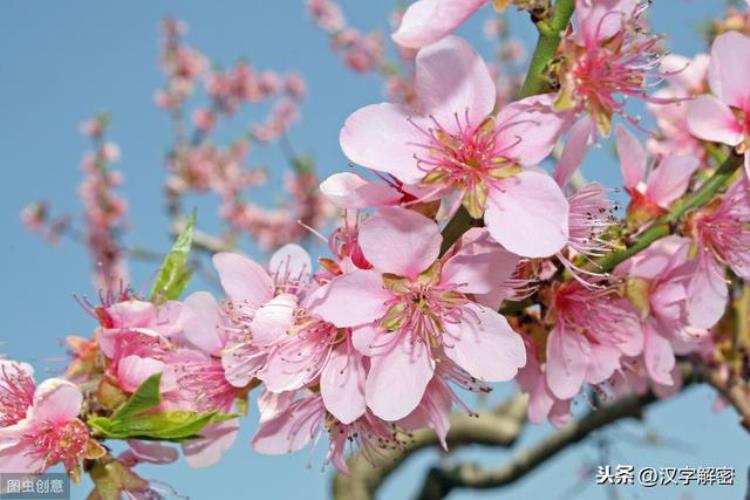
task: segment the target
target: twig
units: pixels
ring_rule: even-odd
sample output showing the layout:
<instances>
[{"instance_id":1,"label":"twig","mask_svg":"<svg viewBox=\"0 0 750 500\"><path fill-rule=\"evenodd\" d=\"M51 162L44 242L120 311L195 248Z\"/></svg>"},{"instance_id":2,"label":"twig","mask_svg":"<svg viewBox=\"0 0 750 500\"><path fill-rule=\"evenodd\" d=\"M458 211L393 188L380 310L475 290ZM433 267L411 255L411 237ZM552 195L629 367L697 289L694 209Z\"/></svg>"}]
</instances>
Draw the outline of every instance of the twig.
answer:
<instances>
[{"instance_id":1,"label":"twig","mask_svg":"<svg viewBox=\"0 0 750 500\"><path fill-rule=\"evenodd\" d=\"M333 498L339 500L371 500L375 492L385 479L408 458L416 452L425 448L440 444L437 436L431 429L421 429L414 432L411 440L403 447L391 450L383 450L373 464L360 455L355 455L348 460L350 475L336 473L333 482ZM451 426L447 438L449 448L473 444L489 446L511 446L520 434L524 426L527 408L527 400L525 396L518 395L491 412L481 413L476 417L458 414L451 416Z\"/></svg>"},{"instance_id":2,"label":"twig","mask_svg":"<svg viewBox=\"0 0 750 500\"><path fill-rule=\"evenodd\" d=\"M519 452L508 463L492 469L484 469L476 464L461 464L448 469L434 468L428 473L418 498L422 500L441 499L453 489L462 488L488 489L507 485L524 476L568 447L582 441L592 433L622 419L629 418L641 419L644 408L658 400L654 393L650 391L642 395L631 395L623 397L608 405L592 411L584 417L571 423L550 435L535 445ZM695 381L694 371L689 364L683 364L684 389Z\"/></svg>"}]
</instances>

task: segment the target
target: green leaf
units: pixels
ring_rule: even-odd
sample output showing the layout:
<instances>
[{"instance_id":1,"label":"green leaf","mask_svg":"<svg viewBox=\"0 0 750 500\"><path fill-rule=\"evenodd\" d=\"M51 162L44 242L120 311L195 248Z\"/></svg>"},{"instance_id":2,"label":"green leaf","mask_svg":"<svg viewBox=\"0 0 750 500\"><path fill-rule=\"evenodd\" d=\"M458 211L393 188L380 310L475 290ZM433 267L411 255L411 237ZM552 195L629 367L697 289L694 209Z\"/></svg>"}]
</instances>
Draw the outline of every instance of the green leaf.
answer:
<instances>
[{"instance_id":1,"label":"green leaf","mask_svg":"<svg viewBox=\"0 0 750 500\"><path fill-rule=\"evenodd\" d=\"M127 419L133 416L158 406L160 402L160 395L159 391L161 378L161 372L148 377L130 398L111 416L111 420L115 421Z\"/></svg>"},{"instance_id":2,"label":"green leaf","mask_svg":"<svg viewBox=\"0 0 750 500\"><path fill-rule=\"evenodd\" d=\"M104 417L95 417L88 420L89 425L105 437L116 439L127 439L134 438L179 441L195 436L208 424L225 421L236 417L236 415L222 414L215 412L202 413L190 411L172 411L160 413L141 415L124 420L114 420Z\"/></svg>"},{"instance_id":3,"label":"green leaf","mask_svg":"<svg viewBox=\"0 0 750 500\"><path fill-rule=\"evenodd\" d=\"M192 242L193 231L196 217L195 210L164 260L151 292L151 301L155 303L161 303L179 298L189 282L193 270L186 266Z\"/></svg>"}]
</instances>

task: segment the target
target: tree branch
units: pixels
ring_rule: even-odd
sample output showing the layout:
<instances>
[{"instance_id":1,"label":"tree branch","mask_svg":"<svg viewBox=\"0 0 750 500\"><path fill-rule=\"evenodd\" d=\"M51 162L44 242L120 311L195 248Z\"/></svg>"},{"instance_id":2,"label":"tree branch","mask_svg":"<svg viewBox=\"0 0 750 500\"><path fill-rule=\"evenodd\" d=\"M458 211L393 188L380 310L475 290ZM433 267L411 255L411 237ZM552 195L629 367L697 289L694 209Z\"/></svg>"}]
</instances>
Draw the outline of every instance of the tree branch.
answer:
<instances>
[{"instance_id":1,"label":"tree branch","mask_svg":"<svg viewBox=\"0 0 750 500\"><path fill-rule=\"evenodd\" d=\"M721 396L725 400L734 407L740 417L740 422L746 430L750 431L750 387L746 381L736 377L724 378L718 370L708 367L702 366L699 370L699 375L702 380L713 387Z\"/></svg>"},{"instance_id":2,"label":"tree branch","mask_svg":"<svg viewBox=\"0 0 750 500\"><path fill-rule=\"evenodd\" d=\"M476 464L462 464L448 469L434 468L430 470L418 498L422 500L430 500L441 499L453 489L462 488L488 489L504 486L513 482L527 474L568 447L583 440L594 432L622 419L629 418L641 419L645 408L659 399L650 391L642 395L629 395L621 398L609 405L593 410L584 417L571 423L545 438L537 444L519 452L509 462L494 469L484 469ZM683 365L684 388L696 381L695 372L689 363Z\"/></svg>"},{"instance_id":3,"label":"tree branch","mask_svg":"<svg viewBox=\"0 0 750 500\"><path fill-rule=\"evenodd\" d=\"M732 152L729 156L709 179L703 183L699 189L677 202L669 212L658 219L631 244L625 249L609 253L595 264L596 271L609 272L614 269L617 265L650 246L654 242L672 233L671 228L674 223L682 219L690 210L701 207L710 201L713 197L731 178L742 163L743 157Z\"/></svg>"},{"instance_id":4,"label":"tree branch","mask_svg":"<svg viewBox=\"0 0 750 500\"><path fill-rule=\"evenodd\" d=\"M379 487L391 473L413 454L425 448L439 445L439 439L431 429L421 429L414 432L410 441L402 448L382 450L374 464L369 462L362 456L357 454L348 459L349 475L336 473L333 480L333 498L339 500L371 500ZM447 436L447 442L450 449L471 444L490 446L511 446L520 434L525 424L527 407L527 396L518 395L491 412L480 413L478 417L473 417L462 414L451 415L451 426Z\"/></svg>"},{"instance_id":5,"label":"tree branch","mask_svg":"<svg viewBox=\"0 0 750 500\"><path fill-rule=\"evenodd\" d=\"M550 91L550 82L544 73L550 61L555 57L562 35L566 29L575 7L574 0L558 0L554 6L551 18L547 20L540 20L536 22L537 27L540 34L531 60L528 72L520 93L520 97L526 97L543 93Z\"/></svg>"}]
</instances>

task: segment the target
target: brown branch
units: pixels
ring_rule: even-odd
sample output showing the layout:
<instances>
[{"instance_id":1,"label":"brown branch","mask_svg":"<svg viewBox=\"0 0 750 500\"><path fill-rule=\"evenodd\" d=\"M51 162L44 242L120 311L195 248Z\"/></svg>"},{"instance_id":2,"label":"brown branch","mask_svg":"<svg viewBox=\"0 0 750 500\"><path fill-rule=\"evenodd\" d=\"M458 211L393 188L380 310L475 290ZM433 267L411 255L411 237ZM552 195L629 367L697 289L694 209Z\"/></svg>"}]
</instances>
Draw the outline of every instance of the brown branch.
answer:
<instances>
[{"instance_id":1,"label":"brown branch","mask_svg":"<svg viewBox=\"0 0 750 500\"><path fill-rule=\"evenodd\" d=\"M715 388L719 395L735 408L740 417L740 422L746 430L750 431L750 385L746 382L738 377L733 376L725 377L715 368L703 367L699 367L699 375L702 381Z\"/></svg>"},{"instance_id":2,"label":"brown branch","mask_svg":"<svg viewBox=\"0 0 750 500\"><path fill-rule=\"evenodd\" d=\"M334 476L332 487L334 500L371 500L378 488L392 472L414 453L425 448L440 445L437 435L431 429L421 429L413 432L413 436L405 446L392 450L383 450L373 464L360 455L355 455L348 460L349 475L338 473ZM525 423L528 399L524 396L518 395L491 412L481 413L477 418L457 413L451 417L451 427L446 439L450 449L471 444L490 446L511 446L520 435Z\"/></svg>"},{"instance_id":3,"label":"brown branch","mask_svg":"<svg viewBox=\"0 0 750 500\"><path fill-rule=\"evenodd\" d=\"M588 415L571 423L532 446L517 453L508 463L492 469L485 469L476 464L462 464L446 469L434 467L429 471L418 498L422 500L441 499L455 488L489 489L507 485L524 476L568 447L582 441L592 433L622 419L631 418L642 419L644 408L659 399L650 391L642 395L631 395L623 397L608 405L591 411ZM693 368L687 363L683 365L684 388L696 381Z\"/></svg>"}]
</instances>

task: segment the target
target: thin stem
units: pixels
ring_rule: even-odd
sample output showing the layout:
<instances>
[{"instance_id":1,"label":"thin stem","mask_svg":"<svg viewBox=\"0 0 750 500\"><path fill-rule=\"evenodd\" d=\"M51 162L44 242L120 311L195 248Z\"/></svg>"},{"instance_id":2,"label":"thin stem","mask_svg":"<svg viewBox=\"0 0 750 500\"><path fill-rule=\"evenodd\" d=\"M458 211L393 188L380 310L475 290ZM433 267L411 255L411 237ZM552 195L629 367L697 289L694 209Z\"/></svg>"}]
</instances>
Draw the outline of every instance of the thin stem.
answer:
<instances>
[{"instance_id":1,"label":"thin stem","mask_svg":"<svg viewBox=\"0 0 750 500\"><path fill-rule=\"evenodd\" d=\"M613 252L602 258L596 265L597 270L603 272L610 272L619 264L648 247L654 242L671 234L671 225L680 220L691 210L707 204L721 188L725 186L742 163L742 157L733 152L717 170L698 190L678 201L669 212L658 219L630 245L625 249Z\"/></svg>"},{"instance_id":2,"label":"thin stem","mask_svg":"<svg viewBox=\"0 0 750 500\"><path fill-rule=\"evenodd\" d=\"M567 27L574 10L575 4L573 0L558 0L555 4L550 20L541 20L536 23L540 34L531 60L528 72L520 93L520 97L526 97L543 93L550 91L549 81L545 74L546 67L556 54L562 35Z\"/></svg>"}]
</instances>

